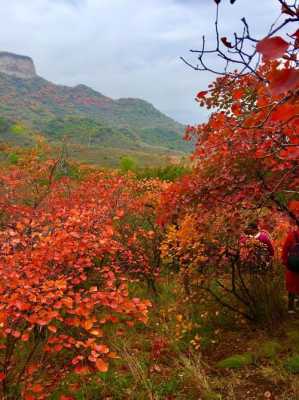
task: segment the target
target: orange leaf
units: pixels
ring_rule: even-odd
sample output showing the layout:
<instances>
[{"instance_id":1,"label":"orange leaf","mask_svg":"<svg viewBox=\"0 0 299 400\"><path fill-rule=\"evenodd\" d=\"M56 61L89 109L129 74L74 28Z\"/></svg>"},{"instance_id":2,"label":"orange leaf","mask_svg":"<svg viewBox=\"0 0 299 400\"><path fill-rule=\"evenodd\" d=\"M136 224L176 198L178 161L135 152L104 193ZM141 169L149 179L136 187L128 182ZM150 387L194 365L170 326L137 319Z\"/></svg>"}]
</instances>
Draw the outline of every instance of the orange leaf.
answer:
<instances>
[{"instance_id":1,"label":"orange leaf","mask_svg":"<svg viewBox=\"0 0 299 400\"><path fill-rule=\"evenodd\" d=\"M15 306L21 311L26 311L30 309L31 308L29 304L25 303L22 302L17 300L15 303Z\"/></svg>"},{"instance_id":2,"label":"orange leaf","mask_svg":"<svg viewBox=\"0 0 299 400\"><path fill-rule=\"evenodd\" d=\"M95 351L99 353L103 353L105 354L109 352L109 347L103 344L99 345L95 345L94 347Z\"/></svg>"},{"instance_id":3,"label":"orange leaf","mask_svg":"<svg viewBox=\"0 0 299 400\"><path fill-rule=\"evenodd\" d=\"M59 289L66 289L67 285L66 281L62 279L60 280L55 281L55 287Z\"/></svg>"},{"instance_id":4,"label":"orange leaf","mask_svg":"<svg viewBox=\"0 0 299 400\"><path fill-rule=\"evenodd\" d=\"M52 325L49 325L48 328L51 332L56 333L57 331L57 330L56 326Z\"/></svg>"},{"instance_id":5,"label":"orange leaf","mask_svg":"<svg viewBox=\"0 0 299 400\"><path fill-rule=\"evenodd\" d=\"M109 358L116 359L120 358L117 354L116 352L110 352L108 355Z\"/></svg>"},{"instance_id":6,"label":"orange leaf","mask_svg":"<svg viewBox=\"0 0 299 400\"><path fill-rule=\"evenodd\" d=\"M98 337L102 337L103 335L103 334L102 330L98 329L94 329L90 331L91 334Z\"/></svg>"},{"instance_id":7,"label":"orange leaf","mask_svg":"<svg viewBox=\"0 0 299 400\"><path fill-rule=\"evenodd\" d=\"M101 372L107 372L108 370L108 364L101 359L99 359L101 358L97 359L96 364L97 369Z\"/></svg>"},{"instance_id":8,"label":"orange leaf","mask_svg":"<svg viewBox=\"0 0 299 400\"><path fill-rule=\"evenodd\" d=\"M91 320L87 320L83 322L82 325L83 326L85 330L90 330L93 326L93 321Z\"/></svg>"},{"instance_id":9,"label":"orange leaf","mask_svg":"<svg viewBox=\"0 0 299 400\"><path fill-rule=\"evenodd\" d=\"M88 367L87 366L77 365L75 369L74 370L77 374L81 375L85 375L90 373L90 371Z\"/></svg>"}]
</instances>

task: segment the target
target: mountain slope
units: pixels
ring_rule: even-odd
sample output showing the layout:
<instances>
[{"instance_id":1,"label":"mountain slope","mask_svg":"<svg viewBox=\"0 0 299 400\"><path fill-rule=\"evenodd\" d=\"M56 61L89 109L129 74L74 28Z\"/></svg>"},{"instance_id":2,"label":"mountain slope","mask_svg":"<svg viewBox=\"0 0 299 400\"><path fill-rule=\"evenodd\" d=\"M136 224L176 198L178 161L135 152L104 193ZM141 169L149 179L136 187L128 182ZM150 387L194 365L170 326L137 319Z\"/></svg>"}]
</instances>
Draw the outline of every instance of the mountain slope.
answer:
<instances>
[{"instance_id":1,"label":"mountain slope","mask_svg":"<svg viewBox=\"0 0 299 400\"><path fill-rule=\"evenodd\" d=\"M0 53L0 116L10 120L23 122L34 131L42 132L49 141L56 142L66 137L70 143L91 147L96 146L132 150L137 149L147 152L157 151L176 152L189 152L190 144L182 140L184 127L159 111L146 101L138 99L127 98L114 100L84 85L70 87L54 84L30 72L27 77L20 65L14 66L20 60L11 55L10 64L5 60L5 73L1 72L1 54L6 55L10 53ZM13 63L13 74L7 74L7 69ZM24 56L15 56L23 60Z\"/></svg>"}]
</instances>

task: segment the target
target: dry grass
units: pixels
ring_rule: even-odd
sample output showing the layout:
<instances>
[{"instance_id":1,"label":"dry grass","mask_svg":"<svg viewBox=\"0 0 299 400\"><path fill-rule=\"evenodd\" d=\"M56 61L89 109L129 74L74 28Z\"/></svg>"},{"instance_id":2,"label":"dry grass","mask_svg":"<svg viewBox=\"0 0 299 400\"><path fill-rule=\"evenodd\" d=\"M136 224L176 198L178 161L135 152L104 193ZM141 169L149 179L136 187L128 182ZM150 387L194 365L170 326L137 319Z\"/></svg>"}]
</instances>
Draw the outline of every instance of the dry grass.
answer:
<instances>
[{"instance_id":1,"label":"dry grass","mask_svg":"<svg viewBox=\"0 0 299 400\"><path fill-rule=\"evenodd\" d=\"M136 390L141 385L145 390L148 396L148 400L160 400L157 395L153 393L152 385L150 380L148 379L148 375L147 370L135 354L130 351L125 343L122 343L122 346L114 344L114 347L117 351L121 359L125 361L131 373L136 385Z\"/></svg>"},{"instance_id":2,"label":"dry grass","mask_svg":"<svg viewBox=\"0 0 299 400\"><path fill-rule=\"evenodd\" d=\"M208 376L207 375L207 366L203 362L200 355L191 357L187 357L182 355L179 360L180 360L178 368L181 368L186 378L197 388L200 393L206 392L210 392L212 391Z\"/></svg>"}]
</instances>

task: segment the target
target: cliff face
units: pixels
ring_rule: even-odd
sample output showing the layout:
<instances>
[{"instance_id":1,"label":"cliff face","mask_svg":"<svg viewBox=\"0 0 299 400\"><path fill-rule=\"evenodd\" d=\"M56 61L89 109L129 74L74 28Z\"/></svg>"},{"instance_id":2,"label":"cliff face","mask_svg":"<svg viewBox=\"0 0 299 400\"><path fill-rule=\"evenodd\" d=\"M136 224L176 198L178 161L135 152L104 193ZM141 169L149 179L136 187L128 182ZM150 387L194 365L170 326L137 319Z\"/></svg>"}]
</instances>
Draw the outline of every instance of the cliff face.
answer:
<instances>
[{"instance_id":1,"label":"cliff face","mask_svg":"<svg viewBox=\"0 0 299 400\"><path fill-rule=\"evenodd\" d=\"M0 72L9 75L24 79L29 79L33 78L37 76L35 68L33 61L30 57L24 56L19 55L7 52L0 52Z\"/></svg>"}]
</instances>

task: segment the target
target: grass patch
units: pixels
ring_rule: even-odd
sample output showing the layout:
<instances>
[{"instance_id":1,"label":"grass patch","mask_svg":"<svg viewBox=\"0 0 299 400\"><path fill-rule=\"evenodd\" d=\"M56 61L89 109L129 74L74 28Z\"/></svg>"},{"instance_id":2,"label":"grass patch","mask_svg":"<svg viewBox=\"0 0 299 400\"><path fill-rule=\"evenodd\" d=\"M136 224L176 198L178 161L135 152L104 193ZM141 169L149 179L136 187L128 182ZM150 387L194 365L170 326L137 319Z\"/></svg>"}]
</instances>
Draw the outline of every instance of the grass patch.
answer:
<instances>
[{"instance_id":1,"label":"grass patch","mask_svg":"<svg viewBox=\"0 0 299 400\"><path fill-rule=\"evenodd\" d=\"M205 400L222 400L222 396L221 395L214 392L204 392L202 395L202 399Z\"/></svg>"},{"instance_id":2,"label":"grass patch","mask_svg":"<svg viewBox=\"0 0 299 400\"><path fill-rule=\"evenodd\" d=\"M159 397L157 398L165 398L172 395L176 394L179 390L180 388L180 382L177 376L172 377L166 381L161 382L160 384L155 387L155 392Z\"/></svg>"},{"instance_id":3,"label":"grass patch","mask_svg":"<svg viewBox=\"0 0 299 400\"><path fill-rule=\"evenodd\" d=\"M256 354L257 358L263 358L274 359L277 355L282 349L282 348L281 344L276 341L272 340L264 342L262 345L259 346L259 347Z\"/></svg>"},{"instance_id":4,"label":"grass patch","mask_svg":"<svg viewBox=\"0 0 299 400\"><path fill-rule=\"evenodd\" d=\"M296 330L292 330L288 331L287 332L288 341L292 349L299 351L299 332L297 328Z\"/></svg>"},{"instance_id":5,"label":"grass patch","mask_svg":"<svg viewBox=\"0 0 299 400\"><path fill-rule=\"evenodd\" d=\"M230 357L224 359L217 363L217 367L219 368L238 369L248 365L252 364L254 359L253 355L250 353L245 353L243 354L237 354Z\"/></svg>"},{"instance_id":6,"label":"grass patch","mask_svg":"<svg viewBox=\"0 0 299 400\"><path fill-rule=\"evenodd\" d=\"M299 374L299 355L293 355L286 360L284 364L285 369L290 373L295 374Z\"/></svg>"}]
</instances>

